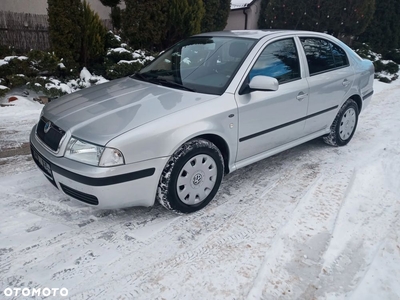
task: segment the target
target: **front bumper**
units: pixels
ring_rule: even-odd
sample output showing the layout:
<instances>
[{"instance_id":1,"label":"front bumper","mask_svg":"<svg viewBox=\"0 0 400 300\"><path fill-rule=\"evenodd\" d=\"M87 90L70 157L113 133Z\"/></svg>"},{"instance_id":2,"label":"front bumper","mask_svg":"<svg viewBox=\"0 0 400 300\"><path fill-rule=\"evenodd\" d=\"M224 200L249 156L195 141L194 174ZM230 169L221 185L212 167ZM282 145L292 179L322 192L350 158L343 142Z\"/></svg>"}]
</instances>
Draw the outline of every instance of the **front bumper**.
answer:
<instances>
[{"instance_id":1,"label":"front bumper","mask_svg":"<svg viewBox=\"0 0 400 300\"><path fill-rule=\"evenodd\" d=\"M61 157L57 157L47 151L37 139L36 133L36 126L34 126L31 132L30 139L31 150L34 161L53 185L65 194L84 203L97 206L101 208L119 208L135 206L152 206L155 200L157 187L163 169L168 160L168 157L154 159L136 163L115 167L101 167L91 166Z\"/></svg>"}]
</instances>

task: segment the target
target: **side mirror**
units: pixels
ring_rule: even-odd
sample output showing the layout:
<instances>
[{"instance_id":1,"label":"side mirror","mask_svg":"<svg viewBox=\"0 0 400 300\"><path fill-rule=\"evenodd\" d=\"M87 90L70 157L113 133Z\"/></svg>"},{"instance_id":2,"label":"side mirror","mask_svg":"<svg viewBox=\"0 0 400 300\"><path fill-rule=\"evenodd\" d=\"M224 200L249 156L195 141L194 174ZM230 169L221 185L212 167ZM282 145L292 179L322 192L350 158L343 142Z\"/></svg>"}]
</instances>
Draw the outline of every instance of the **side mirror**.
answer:
<instances>
[{"instance_id":1,"label":"side mirror","mask_svg":"<svg viewBox=\"0 0 400 300\"><path fill-rule=\"evenodd\" d=\"M259 75L252 78L249 84L249 87L251 91L276 91L278 90L279 86L278 80L272 77Z\"/></svg>"}]
</instances>

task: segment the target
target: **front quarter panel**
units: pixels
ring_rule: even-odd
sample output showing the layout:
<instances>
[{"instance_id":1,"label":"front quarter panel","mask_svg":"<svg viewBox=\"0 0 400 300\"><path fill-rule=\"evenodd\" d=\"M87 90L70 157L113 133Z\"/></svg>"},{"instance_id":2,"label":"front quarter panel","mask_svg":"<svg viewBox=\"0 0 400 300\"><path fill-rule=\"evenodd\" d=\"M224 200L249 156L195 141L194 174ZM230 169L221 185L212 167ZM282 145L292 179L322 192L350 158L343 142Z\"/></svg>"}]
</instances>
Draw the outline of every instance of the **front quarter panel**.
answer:
<instances>
[{"instance_id":1,"label":"front quarter panel","mask_svg":"<svg viewBox=\"0 0 400 300\"><path fill-rule=\"evenodd\" d=\"M166 116L157 120L150 122L121 135L110 141L107 146L116 148L122 151L125 158L126 164L134 163L151 159L170 156L185 142L195 137L206 134L212 134L217 135L224 139L229 148L230 156L229 166L233 166L237 148L237 133L238 123L237 106L235 101L233 95L227 93L212 100L191 107Z\"/></svg>"}]
</instances>

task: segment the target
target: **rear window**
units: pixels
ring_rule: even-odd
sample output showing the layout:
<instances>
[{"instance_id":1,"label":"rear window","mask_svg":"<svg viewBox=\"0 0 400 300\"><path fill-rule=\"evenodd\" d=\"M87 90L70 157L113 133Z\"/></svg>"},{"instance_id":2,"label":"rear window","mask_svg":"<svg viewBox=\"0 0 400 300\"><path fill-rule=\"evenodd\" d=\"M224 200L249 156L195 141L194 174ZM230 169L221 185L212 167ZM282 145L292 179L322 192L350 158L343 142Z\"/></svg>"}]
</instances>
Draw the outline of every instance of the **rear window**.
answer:
<instances>
[{"instance_id":1,"label":"rear window","mask_svg":"<svg viewBox=\"0 0 400 300\"><path fill-rule=\"evenodd\" d=\"M346 53L342 48L331 42L320 38L315 38L301 37L300 39L304 49L306 55L310 73L312 75L328 71L336 68L348 66L349 65L348 60Z\"/></svg>"}]
</instances>

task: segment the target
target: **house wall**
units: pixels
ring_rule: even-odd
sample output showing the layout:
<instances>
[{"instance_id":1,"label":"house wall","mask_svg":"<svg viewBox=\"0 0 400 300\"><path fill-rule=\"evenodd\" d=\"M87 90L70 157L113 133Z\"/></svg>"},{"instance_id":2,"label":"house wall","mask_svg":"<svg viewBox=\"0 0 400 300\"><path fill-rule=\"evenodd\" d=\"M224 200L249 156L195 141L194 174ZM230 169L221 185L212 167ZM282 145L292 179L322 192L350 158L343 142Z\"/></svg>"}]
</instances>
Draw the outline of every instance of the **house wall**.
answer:
<instances>
[{"instance_id":1,"label":"house wall","mask_svg":"<svg viewBox=\"0 0 400 300\"><path fill-rule=\"evenodd\" d=\"M240 30L245 29L245 16L243 13L243 9L238 9L240 10L231 10L228 18L227 25L224 30ZM261 0L257 0L247 9L246 10L248 17L247 25L247 29L258 29L258 19L260 14Z\"/></svg>"},{"instance_id":2,"label":"house wall","mask_svg":"<svg viewBox=\"0 0 400 300\"><path fill-rule=\"evenodd\" d=\"M1 3L0 8L1 11L8 11L22 13L27 13L43 15L47 14L47 0L0 0ZM90 5L94 11L98 13L101 19L109 19L110 8L103 6L99 0L87 0Z\"/></svg>"}]
</instances>

